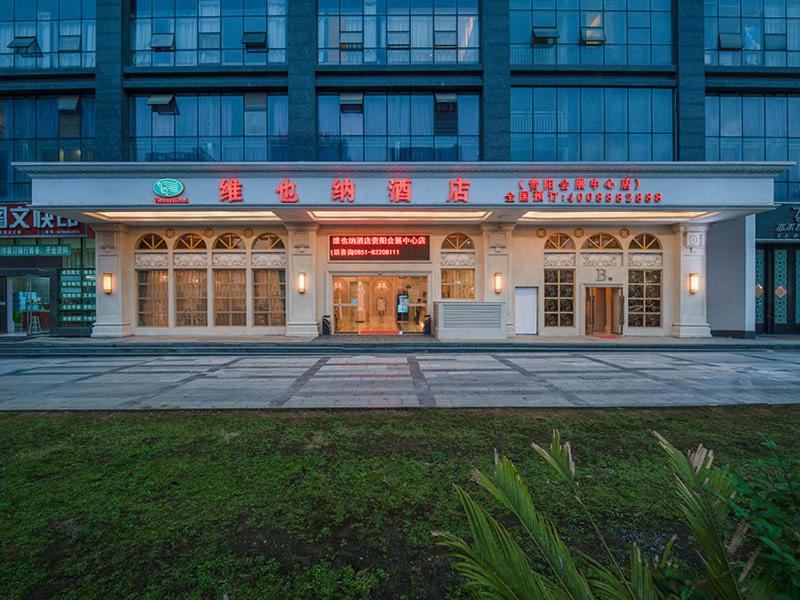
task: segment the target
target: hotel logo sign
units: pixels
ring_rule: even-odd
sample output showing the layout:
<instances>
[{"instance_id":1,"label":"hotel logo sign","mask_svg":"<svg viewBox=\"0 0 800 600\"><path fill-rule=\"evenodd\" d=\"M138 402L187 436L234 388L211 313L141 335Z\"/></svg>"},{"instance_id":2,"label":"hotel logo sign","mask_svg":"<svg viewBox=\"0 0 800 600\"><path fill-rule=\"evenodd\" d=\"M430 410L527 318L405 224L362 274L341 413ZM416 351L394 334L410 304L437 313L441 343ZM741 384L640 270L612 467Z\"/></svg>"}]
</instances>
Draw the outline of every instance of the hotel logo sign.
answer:
<instances>
[{"instance_id":1,"label":"hotel logo sign","mask_svg":"<svg viewBox=\"0 0 800 600\"><path fill-rule=\"evenodd\" d=\"M185 190L184 184L180 180L169 178L162 178L153 183L152 189L155 195L153 199L155 204L188 204L189 201L188 197L181 196Z\"/></svg>"}]
</instances>

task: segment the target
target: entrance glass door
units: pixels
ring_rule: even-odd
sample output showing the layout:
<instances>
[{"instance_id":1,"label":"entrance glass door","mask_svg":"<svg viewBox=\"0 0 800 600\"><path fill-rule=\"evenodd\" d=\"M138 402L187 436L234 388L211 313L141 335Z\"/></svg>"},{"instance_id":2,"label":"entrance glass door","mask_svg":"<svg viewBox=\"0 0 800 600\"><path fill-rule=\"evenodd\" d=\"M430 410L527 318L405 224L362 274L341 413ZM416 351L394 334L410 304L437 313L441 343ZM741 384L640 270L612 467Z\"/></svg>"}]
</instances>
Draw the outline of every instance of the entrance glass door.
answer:
<instances>
[{"instance_id":1,"label":"entrance glass door","mask_svg":"<svg viewBox=\"0 0 800 600\"><path fill-rule=\"evenodd\" d=\"M622 292L621 288L609 287L588 287L586 291L586 303L585 312L586 318L585 327L586 335L621 335L624 316L624 309Z\"/></svg>"},{"instance_id":2,"label":"entrance glass door","mask_svg":"<svg viewBox=\"0 0 800 600\"><path fill-rule=\"evenodd\" d=\"M333 303L334 331L338 333L381 334L423 333L428 311L428 285L427 276L337 276L333 278Z\"/></svg>"},{"instance_id":3,"label":"entrance glass door","mask_svg":"<svg viewBox=\"0 0 800 600\"><path fill-rule=\"evenodd\" d=\"M13 330L8 333L24 333L32 335L41 334L49 334L51 326L50 319L51 314L50 281L49 277L34 276L8 277L7 288L11 296L8 300L11 311Z\"/></svg>"}]
</instances>

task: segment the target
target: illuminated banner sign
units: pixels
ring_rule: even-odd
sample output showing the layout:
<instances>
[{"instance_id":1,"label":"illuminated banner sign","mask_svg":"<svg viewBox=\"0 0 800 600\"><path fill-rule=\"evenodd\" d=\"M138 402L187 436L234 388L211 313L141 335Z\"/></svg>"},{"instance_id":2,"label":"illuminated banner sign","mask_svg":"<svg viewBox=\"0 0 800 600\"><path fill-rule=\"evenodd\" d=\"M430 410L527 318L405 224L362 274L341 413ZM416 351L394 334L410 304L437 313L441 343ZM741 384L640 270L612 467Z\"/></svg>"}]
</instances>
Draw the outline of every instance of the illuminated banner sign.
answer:
<instances>
[{"instance_id":1,"label":"illuminated banner sign","mask_svg":"<svg viewBox=\"0 0 800 600\"><path fill-rule=\"evenodd\" d=\"M400 261L426 261L430 259L430 238L426 235L391 235L357 235L353 236L341 235L329 236L329 260L334 261L357 261L361 260Z\"/></svg>"},{"instance_id":2,"label":"illuminated banner sign","mask_svg":"<svg viewBox=\"0 0 800 600\"><path fill-rule=\"evenodd\" d=\"M90 232L89 228L84 224L72 219L57 216L37 210L25 204L0 205L0 238L23 237L87 237Z\"/></svg>"},{"instance_id":3,"label":"illuminated banner sign","mask_svg":"<svg viewBox=\"0 0 800 600\"><path fill-rule=\"evenodd\" d=\"M0 246L0 257L53 257L70 256L72 252L71 246L65 245L45 245L43 246L38 245L34 246Z\"/></svg>"}]
</instances>

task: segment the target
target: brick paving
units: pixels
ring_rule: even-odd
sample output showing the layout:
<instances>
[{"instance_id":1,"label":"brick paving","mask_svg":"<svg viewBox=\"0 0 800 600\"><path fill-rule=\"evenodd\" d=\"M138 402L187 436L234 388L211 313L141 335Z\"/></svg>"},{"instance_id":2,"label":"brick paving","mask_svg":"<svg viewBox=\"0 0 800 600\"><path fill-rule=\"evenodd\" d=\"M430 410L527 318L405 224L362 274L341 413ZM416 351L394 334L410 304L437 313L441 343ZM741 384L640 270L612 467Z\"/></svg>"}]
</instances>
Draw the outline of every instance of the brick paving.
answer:
<instances>
[{"instance_id":1,"label":"brick paving","mask_svg":"<svg viewBox=\"0 0 800 600\"><path fill-rule=\"evenodd\" d=\"M800 393L796 386L800 350L715 351L696 352L667 349L660 351L498 353L342 354L323 356L107 356L48 358L12 358L0 360L0 410L256 409L422 407L632 407L799 403Z\"/></svg>"}]
</instances>

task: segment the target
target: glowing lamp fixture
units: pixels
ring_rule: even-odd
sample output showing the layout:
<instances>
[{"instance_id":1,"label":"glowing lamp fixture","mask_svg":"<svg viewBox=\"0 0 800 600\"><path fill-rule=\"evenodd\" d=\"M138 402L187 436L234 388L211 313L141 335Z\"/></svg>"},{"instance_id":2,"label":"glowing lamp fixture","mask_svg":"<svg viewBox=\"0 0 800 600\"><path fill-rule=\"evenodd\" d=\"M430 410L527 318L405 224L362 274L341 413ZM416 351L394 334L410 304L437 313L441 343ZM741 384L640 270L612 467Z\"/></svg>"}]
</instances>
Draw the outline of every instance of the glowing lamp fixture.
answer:
<instances>
[{"instance_id":1,"label":"glowing lamp fixture","mask_svg":"<svg viewBox=\"0 0 800 600\"><path fill-rule=\"evenodd\" d=\"M698 293L700 288L700 277L698 273L689 273L689 292L693 295Z\"/></svg>"},{"instance_id":2,"label":"glowing lamp fixture","mask_svg":"<svg viewBox=\"0 0 800 600\"><path fill-rule=\"evenodd\" d=\"M502 273L496 272L493 277L494 285L494 290L496 294L500 294L503 289L503 278Z\"/></svg>"},{"instance_id":3,"label":"glowing lamp fixture","mask_svg":"<svg viewBox=\"0 0 800 600\"><path fill-rule=\"evenodd\" d=\"M111 273L103 273L102 278L102 291L106 294L111 294L113 290L113 277Z\"/></svg>"},{"instance_id":4,"label":"glowing lamp fixture","mask_svg":"<svg viewBox=\"0 0 800 600\"><path fill-rule=\"evenodd\" d=\"M305 294L307 287L307 278L305 272L299 272L297 276L297 291L301 294Z\"/></svg>"}]
</instances>

